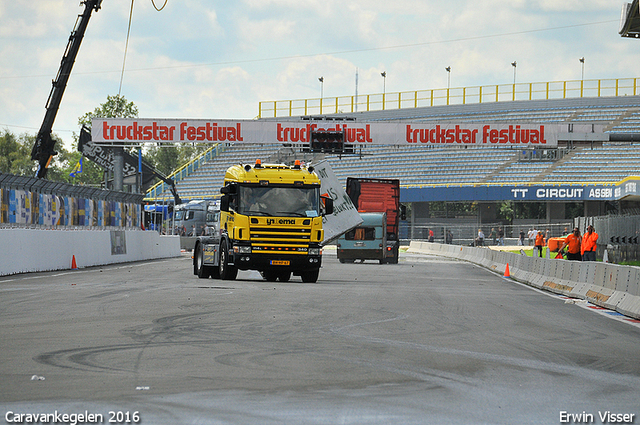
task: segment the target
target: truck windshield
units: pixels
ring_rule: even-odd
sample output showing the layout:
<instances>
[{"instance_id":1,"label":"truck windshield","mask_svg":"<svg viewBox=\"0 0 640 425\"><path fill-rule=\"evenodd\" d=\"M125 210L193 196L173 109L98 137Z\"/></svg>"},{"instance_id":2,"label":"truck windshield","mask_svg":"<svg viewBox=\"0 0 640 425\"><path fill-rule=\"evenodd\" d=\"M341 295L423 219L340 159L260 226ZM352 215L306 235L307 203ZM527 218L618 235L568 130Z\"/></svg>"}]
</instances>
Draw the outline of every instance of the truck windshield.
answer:
<instances>
[{"instance_id":1,"label":"truck windshield","mask_svg":"<svg viewBox=\"0 0 640 425\"><path fill-rule=\"evenodd\" d=\"M280 216L291 217L315 217L319 216L319 188L281 187L276 187L240 186L238 193L238 213L245 215Z\"/></svg>"}]
</instances>

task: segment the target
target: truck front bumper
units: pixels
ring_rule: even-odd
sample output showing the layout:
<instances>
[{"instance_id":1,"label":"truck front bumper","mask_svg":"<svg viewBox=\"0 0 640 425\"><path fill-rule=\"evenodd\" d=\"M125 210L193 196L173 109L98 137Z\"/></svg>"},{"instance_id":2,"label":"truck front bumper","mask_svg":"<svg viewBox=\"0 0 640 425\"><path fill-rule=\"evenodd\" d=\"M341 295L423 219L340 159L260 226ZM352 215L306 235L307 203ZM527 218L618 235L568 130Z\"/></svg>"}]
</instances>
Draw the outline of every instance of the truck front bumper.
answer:
<instances>
[{"instance_id":1,"label":"truck front bumper","mask_svg":"<svg viewBox=\"0 0 640 425\"><path fill-rule=\"evenodd\" d=\"M231 258L235 267L241 270L256 270L260 271L269 270L278 270L295 272L312 270L320 268L322 263L322 255L294 255L260 254L252 253L248 254L234 253Z\"/></svg>"}]
</instances>

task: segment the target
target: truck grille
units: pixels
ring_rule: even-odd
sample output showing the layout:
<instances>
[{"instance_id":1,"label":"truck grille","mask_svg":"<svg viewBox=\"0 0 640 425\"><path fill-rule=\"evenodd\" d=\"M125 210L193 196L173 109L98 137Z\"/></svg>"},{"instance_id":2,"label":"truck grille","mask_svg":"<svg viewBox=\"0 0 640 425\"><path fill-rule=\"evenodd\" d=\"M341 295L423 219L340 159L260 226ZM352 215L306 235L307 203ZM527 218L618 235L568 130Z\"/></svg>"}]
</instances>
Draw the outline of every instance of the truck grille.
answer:
<instances>
[{"instance_id":1,"label":"truck grille","mask_svg":"<svg viewBox=\"0 0 640 425\"><path fill-rule=\"evenodd\" d=\"M250 228L252 248L253 252L262 252L266 253L279 252L285 252L293 254L307 254L309 243L311 235L311 228L301 228L255 227Z\"/></svg>"}]
</instances>

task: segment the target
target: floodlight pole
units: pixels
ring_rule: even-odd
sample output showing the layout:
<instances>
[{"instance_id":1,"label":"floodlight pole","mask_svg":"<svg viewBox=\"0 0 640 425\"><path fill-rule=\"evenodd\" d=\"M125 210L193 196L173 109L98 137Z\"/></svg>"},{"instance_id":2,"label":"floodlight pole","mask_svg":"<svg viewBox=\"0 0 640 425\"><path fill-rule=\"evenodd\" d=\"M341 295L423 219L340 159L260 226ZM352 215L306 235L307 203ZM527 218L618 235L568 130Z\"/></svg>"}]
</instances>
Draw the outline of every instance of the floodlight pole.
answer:
<instances>
[{"instance_id":1,"label":"floodlight pole","mask_svg":"<svg viewBox=\"0 0 640 425\"><path fill-rule=\"evenodd\" d=\"M324 77L322 76L317 79L321 82L321 90L320 107L320 114L322 114L323 93Z\"/></svg>"},{"instance_id":2,"label":"floodlight pole","mask_svg":"<svg viewBox=\"0 0 640 425\"><path fill-rule=\"evenodd\" d=\"M516 101L515 100L516 96L516 73L517 61L515 61L510 64L512 65L514 70L513 87L513 93L512 100Z\"/></svg>"},{"instance_id":3,"label":"floodlight pole","mask_svg":"<svg viewBox=\"0 0 640 425\"><path fill-rule=\"evenodd\" d=\"M447 83L447 105L449 105L450 95L450 78L451 68L452 67L448 66L444 69L446 70L448 74Z\"/></svg>"},{"instance_id":4,"label":"floodlight pole","mask_svg":"<svg viewBox=\"0 0 640 425\"><path fill-rule=\"evenodd\" d=\"M383 78L383 88L382 105L382 109L385 110L385 104L386 86L386 71L384 71L380 74Z\"/></svg>"}]
</instances>

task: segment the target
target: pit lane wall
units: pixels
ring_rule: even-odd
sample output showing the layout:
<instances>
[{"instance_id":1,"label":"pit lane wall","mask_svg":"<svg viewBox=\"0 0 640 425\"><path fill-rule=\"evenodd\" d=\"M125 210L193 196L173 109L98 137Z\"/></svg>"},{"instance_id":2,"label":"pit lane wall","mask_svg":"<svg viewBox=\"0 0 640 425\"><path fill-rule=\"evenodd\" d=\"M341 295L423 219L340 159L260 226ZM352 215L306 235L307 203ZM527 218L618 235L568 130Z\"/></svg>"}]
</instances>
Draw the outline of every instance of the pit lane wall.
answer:
<instances>
[{"instance_id":1,"label":"pit lane wall","mask_svg":"<svg viewBox=\"0 0 640 425\"><path fill-rule=\"evenodd\" d=\"M72 269L74 265L80 268L111 264L181 256L180 236L163 236L156 232L131 229L111 230L107 229L97 230L82 229L76 230L13 228L0 228L0 276L22 273Z\"/></svg>"},{"instance_id":2,"label":"pit lane wall","mask_svg":"<svg viewBox=\"0 0 640 425\"><path fill-rule=\"evenodd\" d=\"M499 273L504 274L508 264L511 279L544 290L574 298L586 300L596 305L619 312L624 315L640 319L640 268L597 262L579 262L533 257L512 253L481 248L412 241L408 252L416 252L443 256L468 261Z\"/></svg>"}]
</instances>

